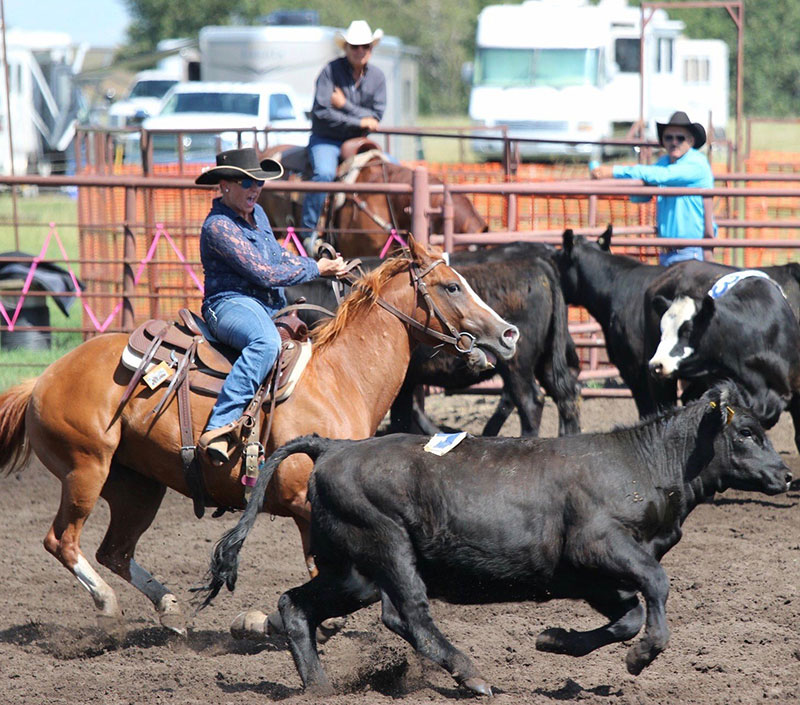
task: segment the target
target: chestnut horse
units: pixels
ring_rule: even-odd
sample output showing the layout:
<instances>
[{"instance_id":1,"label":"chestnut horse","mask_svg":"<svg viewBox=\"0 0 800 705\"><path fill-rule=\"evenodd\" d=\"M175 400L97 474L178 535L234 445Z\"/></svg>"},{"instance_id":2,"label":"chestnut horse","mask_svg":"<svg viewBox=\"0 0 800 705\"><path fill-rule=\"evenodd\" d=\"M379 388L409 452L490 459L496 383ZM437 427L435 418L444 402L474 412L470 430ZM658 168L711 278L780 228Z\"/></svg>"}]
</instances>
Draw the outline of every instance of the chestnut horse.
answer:
<instances>
[{"instance_id":1,"label":"chestnut horse","mask_svg":"<svg viewBox=\"0 0 800 705\"><path fill-rule=\"evenodd\" d=\"M411 194L350 193L331 194L325 229L327 237L344 258L380 255L394 228L402 238L411 228ZM374 149L358 154L343 165L345 173L337 180L355 184L389 183L394 184L412 184L413 169L389 161L384 153ZM289 226L300 228L300 212L303 194L299 192L286 193L264 190L259 199L273 226L281 230ZM488 232L488 225L465 194L453 194L454 220L454 233ZM287 151L296 152L296 147L275 146L262 154L280 160ZM430 219L431 232L442 233L444 226L443 214L434 212ZM430 208L441 211L443 194L432 194ZM288 166L284 177L289 183L300 179ZM443 184L440 179L432 175L428 178L431 184Z\"/></svg>"},{"instance_id":2,"label":"chestnut horse","mask_svg":"<svg viewBox=\"0 0 800 705\"><path fill-rule=\"evenodd\" d=\"M168 487L190 497L182 472L178 411L174 400L157 417L152 414L162 395L143 386L122 408L120 402L132 373L119 362L129 336L123 334L107 334L90 339L50 365L39 378L22 383L0 395L0 466L9 472L24 467L31 450L62 483L61 503L43 546L66 567L92 596L101 626L114 635L122 634L122 615L115 592L84 557L79 544L82 527L100 496L110 507L110 524L96 555L97 561L130 583L153 601L163 626L184 635L186 620L175 596L133 558L137 542L153 521ZM477 368L488 366L493 353L507 359L513 355L519 333L474 294L465 280L446 264L438 251L428 251L412 242L410 258L393 258L358 282L334 319L317 331L313 355L292 396L275 410L267 452L300 435L315 432L328 437L361 439L373 435L402 385L413 347L418 341L430 343L438 339L451 353L463 353ZM293 518L299 528L310 573L314 564L308 553L309 506L306 500L307 481L313 465L308 458L299 456L284 463L270 484L262 511ZM207 493L219 507L244 508L245 503L240 464L234 461L222 468L202 467ZM210 413L214 399L191 394L194 437L198 437Z\"/></svg>"}]
</instances>

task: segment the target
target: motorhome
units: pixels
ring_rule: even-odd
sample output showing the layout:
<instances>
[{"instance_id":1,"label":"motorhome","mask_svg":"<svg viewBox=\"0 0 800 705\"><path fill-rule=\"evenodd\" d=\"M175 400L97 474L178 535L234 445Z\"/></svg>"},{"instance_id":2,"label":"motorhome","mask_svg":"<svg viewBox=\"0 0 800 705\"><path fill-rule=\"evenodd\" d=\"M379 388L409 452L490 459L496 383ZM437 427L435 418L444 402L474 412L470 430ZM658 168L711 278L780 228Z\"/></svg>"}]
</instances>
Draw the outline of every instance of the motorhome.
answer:
<instances>
[{"instance_id":1,"label":"motorhome","mask_svg":"<svg viewBox=\"0 0 800 705\"><path fill-rule=\"evenodd\" d=\"M87 46L75 44L67 33L47 31L29 31L10 27L6 32L6 55L8 67L6 71L0 54L0 173L7 175L12 173L12 158L9 139L10 128L13 145L13 170L15 174L60 172L66 168L67 152L75 132L77 120L83 101L74 79L81 69ZM6 92L6 74L10 79Z\"/></svg>"},{"instance_id":2,"label":"motorhome","mask_svg":"<svg viewBox=\"0 0 800 705\"><path fill-rule=\"evenodd\" d=\"M493 5L483 8L478 18L469 113L475 124L489 128L486 135L545 140L518 143L522 157L553 155L599 156L601 150L591 142L624 135L640 118L640 8L627 6L626 0L602 0L594 5L584 0L528 0L518 5ZM643 117L649 137L655 137L655 122L666 120L674 110L684 110L695 120L724 129L728 119L728 47L722 40L694 40L683 37L684 22L670 19L664 10L656 9L645 25ZM475 139L472 144L477 154L488 159L502 156L503 144L499 140Z\"/></svg>"},{"instance_id":3,"label":"motorhome","mask_svg":"<svg viewBox=\"0 0 800 705\"><path fill-rule=\"evenodd\" d=\"M211 26L203 28L198 35L201 60L201 78L205 81L282 81L292 86L304 111L311 111L315 82L320 71L328 62L343 54L335 42L336 28L311 24L297 25L276 24L260 26ZM381 68L387 79L387 108L381 123L387 127L416 125L418 111L418 50L406 46L396 37L384 36L373 52L371 63ZM399 157L413 156L411 143L405 151L398 139L392 138L392 153Z\"/></svg>"}]
</instances>

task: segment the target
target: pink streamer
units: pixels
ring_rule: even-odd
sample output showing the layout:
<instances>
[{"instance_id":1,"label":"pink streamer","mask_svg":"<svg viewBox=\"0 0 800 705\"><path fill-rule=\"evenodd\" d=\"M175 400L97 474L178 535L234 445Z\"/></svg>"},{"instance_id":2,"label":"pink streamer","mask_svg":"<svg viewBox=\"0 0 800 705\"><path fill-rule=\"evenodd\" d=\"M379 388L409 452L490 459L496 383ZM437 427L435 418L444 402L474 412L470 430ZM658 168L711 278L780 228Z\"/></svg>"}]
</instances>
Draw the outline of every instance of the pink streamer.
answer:
<instances>
[{"instance_id":1,"label":"pink streamer","mask_svg":"<svg viewBox=\"0 0 800 705\"><path fill-rule=\"evenodd\" d=\"M282 246L286 248L288 242L293 243L301 256L308 256L306 251L292 226L287 226L287 233L282 242Z\"/></svg>"},{"instance_id":2,"label":"pink streamer","mask_svg":"<svg viewBox=\"0 0 800 705\"><path fill-rule=\"evenodd\" d=\"M83 307L96 330L101 333L105 331L124 305L122 299L118 302L104 322L100 323L95 314L83 296L83 292L74 273L65 249L56 229L55 223L51 222L49 230L39 255L34 257L19 298L13 317L9 317L8 313L0 299L0 313L7 323L9 331L13 331L24 301L30 289L35 271L38 265L43 259L49 247L51 238L54 237L66 266L75 290L75 296L80 300ZM178 247L163 225L159 222L156 226L156 232L145 257L140 263L134 278L134 284L138 285L146 266L155 256L159 240L163 236L178 258L202 294L204 287Z\"/></svg>"},{"instance_id":3,"label":"pink streamer","mask_svg":"<svg viewBox=\"0 0 800 705\"><path fill-rule=\"evenodd\" d=\"M403 248L407 248L407 244L397 233L396 229L391 229L390 234L387 238L386 242L383 247L379 256L382 260L386 256L393 241L397 241Z\"/></svg>"}]
</instances>

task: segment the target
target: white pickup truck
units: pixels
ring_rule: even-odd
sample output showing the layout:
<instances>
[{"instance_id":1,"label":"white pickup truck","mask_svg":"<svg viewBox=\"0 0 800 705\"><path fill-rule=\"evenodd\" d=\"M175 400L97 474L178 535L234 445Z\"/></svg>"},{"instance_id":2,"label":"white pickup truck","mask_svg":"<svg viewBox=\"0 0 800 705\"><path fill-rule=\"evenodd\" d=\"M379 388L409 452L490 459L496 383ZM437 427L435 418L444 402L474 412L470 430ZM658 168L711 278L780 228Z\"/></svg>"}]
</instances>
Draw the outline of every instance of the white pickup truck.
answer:
<instances>
[{"instance_id":1,"label":"white pickup truck","mask_svg":"<svg viewBox=\"0 0 800 705\"><path fill-rule=\"evenodd\" d=\"M278 144L307 145L310 121L300 109L294 91L288 84L277 82L182 82L175 85L164 97L159 113L142 122L142 129L151 133L154 161L159 163L176 161L178 152L178 135L182 140L184 161L213 162L216 152L238 147L240 133L242 146L256 145L259 150ZM266 128L289 128L297 131L273 133L268 136L262 131ZM193 132L198 129L209 130L214 132Z\"/></svg>"}]
</instances>

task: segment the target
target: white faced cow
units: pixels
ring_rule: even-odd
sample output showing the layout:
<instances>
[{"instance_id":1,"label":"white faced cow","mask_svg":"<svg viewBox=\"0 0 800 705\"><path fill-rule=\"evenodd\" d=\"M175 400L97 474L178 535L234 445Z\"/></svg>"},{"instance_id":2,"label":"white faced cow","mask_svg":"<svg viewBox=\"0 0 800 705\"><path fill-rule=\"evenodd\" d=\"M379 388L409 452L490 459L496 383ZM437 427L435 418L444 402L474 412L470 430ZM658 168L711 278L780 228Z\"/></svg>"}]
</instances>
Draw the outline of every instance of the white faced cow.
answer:
<instances>
[{"instance_id":1,"label":"white faced cow","mask_svg":"<svg viewBox=\"0 0 800 705\"><path fill-rule=\"evenodd\" d=\"M649 363L650 372L659 379L684 379L688 384L683 396L684 401L695 398L716 381L727 378L736 381L747 397L748 405L766 428L774 426L784 408L791 411L795 427L795 440L800 450L800 327L778 284L763 272L756 270L741 270L719 277L702 299L679 293L672 301L656 295L652 303L660 315L661 339Z\"/></svg>"}]
</instances>

